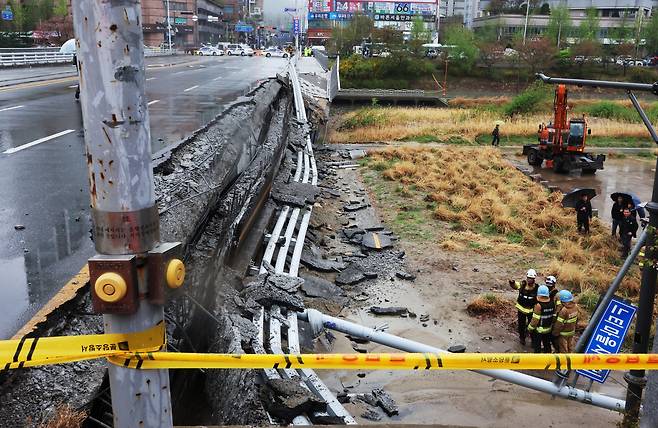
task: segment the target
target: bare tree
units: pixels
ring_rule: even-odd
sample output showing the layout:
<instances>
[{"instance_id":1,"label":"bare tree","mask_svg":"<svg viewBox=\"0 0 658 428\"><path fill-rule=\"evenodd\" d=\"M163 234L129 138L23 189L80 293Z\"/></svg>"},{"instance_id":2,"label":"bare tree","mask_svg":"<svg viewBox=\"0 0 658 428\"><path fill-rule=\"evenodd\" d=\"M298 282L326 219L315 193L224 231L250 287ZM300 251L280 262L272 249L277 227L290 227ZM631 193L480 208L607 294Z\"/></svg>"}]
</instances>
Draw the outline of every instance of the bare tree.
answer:
<instances>
[{"instance_id":1,"label":"bare tree","mask_svg":"<svg viewBox=\"0 0 658 428\"><path fill-rule=\"evenodd\" d=\"M517 50L520 61L530 67L532 74L533 74L539 69L549 69L555 62L557 53L557 49L549 38L544 37L526 41L526 44L519 43L514 47Z\"/></svg>"}]
</instances>

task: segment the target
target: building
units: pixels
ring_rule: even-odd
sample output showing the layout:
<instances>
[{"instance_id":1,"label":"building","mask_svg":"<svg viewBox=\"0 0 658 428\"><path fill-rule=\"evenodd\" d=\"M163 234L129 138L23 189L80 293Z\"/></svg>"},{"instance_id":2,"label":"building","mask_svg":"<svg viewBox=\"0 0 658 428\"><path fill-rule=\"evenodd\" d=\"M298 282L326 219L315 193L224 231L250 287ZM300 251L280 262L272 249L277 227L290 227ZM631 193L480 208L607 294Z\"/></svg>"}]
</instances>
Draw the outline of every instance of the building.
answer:
<instances>
[{"instance_id":1,"label":"building","mask_svg":"<svg viewBox=\"0 0 658 428\"><path fill-rule=\"evenodd\" d=\"M480 0L443 0L439 2L440 17L443 18L456 17L461 16L463 24L468 28L472 28L473 20L480 15Z\"/></svg>"},{"instance_id":2,"label":"building","mask_svg":"<svg viewBox=\"0 0 658 428\"><path fill-rule=\"evenodd\" d=\"M616 43L614 36L622 26L631 29L650 18L654 0L582 0L554 1L549 0L542 3L542 10L548 10L561 4L567 6L571 20L566 37L577 37L577 30L582 22L587 20L587 9L595 11L599 24L599 31L598 38L605 44ZM499 39L509 38L518 33L523 33L525 26L525 15L521 13L496 13L491 10L491 0L480 0L480 16L473 19L472 28L476 31L486 28L495 28ZM528 17L527 35L531 36L540 35L544 33L549 26L550 14L530 14Z\"/></svg>"},{"instance_id":3,"label":"building","mask_svg":"<svg viewBox=\"0 0 658 428\"><path fill-rule=\"evenodd\" d=\"M191 20L196 11L195 0L178 0L174 1L162 0L143 0L142 5L143 22L142 26L144 34L144 44L148 46L158 46L168 44L167 23L167 4L169 11L169 15L171 22L171 40L173 45L178 48L182 48L196 45L195 34L195 23Z\"/></svg>"},{"instance_id":4,"label":"building","mask_svg":"<svg viewBox=\"0 0 658 428\"><path fill-rule=\"evenodd\" d=\"M217 0L197 0L197 14L196 31L198 44L206 43L215 44L220 41L228 41L228 33L229 25L223 21L224 15L224 9L218 4Z\"/></svg>"}]
</instances>

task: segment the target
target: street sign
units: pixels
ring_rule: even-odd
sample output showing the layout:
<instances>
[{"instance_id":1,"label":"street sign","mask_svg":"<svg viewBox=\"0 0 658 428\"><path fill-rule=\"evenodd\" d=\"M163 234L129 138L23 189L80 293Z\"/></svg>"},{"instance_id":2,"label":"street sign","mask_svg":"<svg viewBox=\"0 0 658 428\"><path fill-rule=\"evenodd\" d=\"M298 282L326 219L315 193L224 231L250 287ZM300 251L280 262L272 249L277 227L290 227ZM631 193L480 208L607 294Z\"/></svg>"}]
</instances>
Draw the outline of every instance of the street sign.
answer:
<instances>
[{"instance_id":1,"label":"street sign","mask_svg":"<svg viewBox=\"0 0 658 428\"><path fill-rule=\"evenodd\" d=\"M192 21L196 22L198 21L198 17L197 15L193 15L191 19L192 19Z\"/></svg>"},{"instance_id":2,"label":"street sign","mask_svg":"<svg viewBox=\"0 0 658 428\"><path fill-rule=\"evenodd\" d=\"M637 309L633 306L616 297L611 300L596 328L593 332L584 354L617 354L621 348L624 339ZM603 384L609 375L610 370L577 370L577 373L592 380ZM590 362L601 357L593 355L584 359L591 358Z\"/></svg>"},{"instance_id":3,"label":"street sign","mask_svg":"<svg viewBox=\"0 0 658 428\"><path fill-rule=\"evenodd\" d=\"M219 20L219 18L215 16L208 15L207 19L209 23L210 22L218 22Z\"/></svg>"},{"instance_id":4,"label":"street sign","mask_svg":"<svg viewBox=\"0 0 658 428\"><path fill-rule=\"evenodd\" d=\"M299 18L295 17L294 19L293 17L293 33L297 35L298 34L300 33L300 22Z\"/></svg>"},{"instance_id":5,"label":"street sign","mask_svg":"<svg viewBox=\"0 0 658 428\"><path fill-rule=\"evenodd\" d=\"M288 13L289 12L293 13L297 11L297 9L295 8L284 8L284 12Z\"/></svg>"},{"instance_id":6,"label":"street sign","mask_svg":"<svg viewBox=\"0 0 658 428\"><path fill-rule=\"evenodd\" d=\"M13 12L10 6L11 5L6 5L6 7L2 12L1 17L2 15L2 20L10 21L13 20Z\"/></svg>"},{"instance_id":7,"label":"street sign","mask_svg":"<svg viewBox=\"0 0 658 428\"><path fill-rule=\"evenodd\" d=\"M248 33L253 32L253 26L249 25L241 24L237 24L235 27L235 31L238 32L243 32Z\"/></svg>"}]
</instances>

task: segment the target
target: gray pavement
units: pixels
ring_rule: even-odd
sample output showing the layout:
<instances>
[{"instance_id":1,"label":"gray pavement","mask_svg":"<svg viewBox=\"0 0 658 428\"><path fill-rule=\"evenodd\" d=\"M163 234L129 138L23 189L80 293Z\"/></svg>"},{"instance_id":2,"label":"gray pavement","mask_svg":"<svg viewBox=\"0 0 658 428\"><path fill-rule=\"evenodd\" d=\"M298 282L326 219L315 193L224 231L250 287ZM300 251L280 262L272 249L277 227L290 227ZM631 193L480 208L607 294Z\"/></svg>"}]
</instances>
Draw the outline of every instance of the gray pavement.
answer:
<instances>
[{"instance_id":1,"label":"gray pavement","mask_svg":"<svg viewBox=\"0 0 658 428\"><path fill-rule=\"evenodd\" d=\"M64 67L41 67L39 81L0 87L0 243L0 324L0 339L9 337L64 285L84 264L94 250L89 237L89 201L84 153L84 143L79 103L74 100L76 78L60 79ZM262 80L273 76L285 66L285 61L277 58L250 57L175 57L148 59L146 72L152 135L152 151L157 151L185 138L216 116L230 101L247 92ZM16 77L17 69L0 71L0 82ZM36 72L24 69L24 78L32 78ZM20 224L25 230L15 230Z\"/></svg>"}]
</instances>

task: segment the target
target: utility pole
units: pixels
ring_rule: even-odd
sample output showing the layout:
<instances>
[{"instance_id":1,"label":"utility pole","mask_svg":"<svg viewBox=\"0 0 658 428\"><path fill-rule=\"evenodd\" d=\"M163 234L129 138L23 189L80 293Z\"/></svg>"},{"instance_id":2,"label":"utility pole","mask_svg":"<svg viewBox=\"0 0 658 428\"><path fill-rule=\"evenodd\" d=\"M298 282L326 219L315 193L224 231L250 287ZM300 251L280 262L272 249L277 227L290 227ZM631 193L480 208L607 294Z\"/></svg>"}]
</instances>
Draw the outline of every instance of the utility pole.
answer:
<instances>
[{"instance_id":1,"label":"utility pole","mask_svg":"<svg viewBox=\"0 0 658 428\"><path fill-rule=\"evenodd\" d=\"M436 0L436 37L434 41L434 43L438 44L440 39L440 0Z\"/></svg>"},{"instance_id":2,"label":"utility pole","mask_svg":"<svg viewBox=\"0 0 658 428\"><path fill-rule=\"evenodd\" d=\"M173 49L172 48L171 33L172 26L171 28L170 13L170 9L169 0L166 1L167 22L168 45L169 50Z\"/></svg>"},{"instance_id":3,"label":"utility pole","mask_svg":"<svg viewBox=\"0 0 658 428\"><path fill-rule=\"evenodd\" d=\"M160 244L158 209L156 205L152 166L149 116L145 94L145 73L141 8L139 0L111 2L89 0L73 2L74 20L80 76L81 99L90 192L94 244L98 254L89 260L92 301L95 312L102 313L105 333L127 333L147 330L164 321L165 287L175 288L182 285L185 272L180 256L180 243ZM113 408L114 427L172 427L172 418L168 370L135 370L110 364L108 368Z\"/></svg>"},{"instance_id":4,"label":"utility pole","mask_svg":"<svg viewBox=\"0 0 658 428\"><path fill-rule=\"evenodd\" d=\"M527 30L529 14L530 4L530 0L527 0L526 5L526 12L524 29L523 38L523 45L527 44L526 43Z\"/></svg>"}]
</instances>

